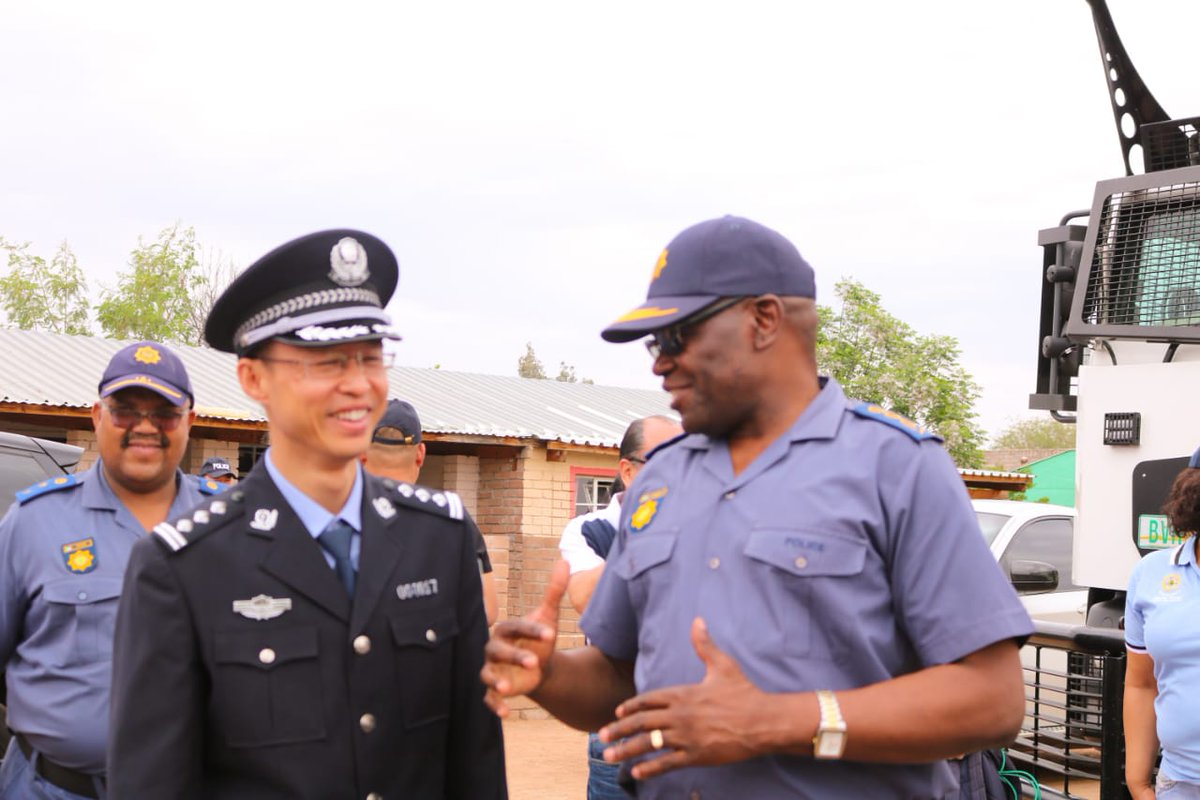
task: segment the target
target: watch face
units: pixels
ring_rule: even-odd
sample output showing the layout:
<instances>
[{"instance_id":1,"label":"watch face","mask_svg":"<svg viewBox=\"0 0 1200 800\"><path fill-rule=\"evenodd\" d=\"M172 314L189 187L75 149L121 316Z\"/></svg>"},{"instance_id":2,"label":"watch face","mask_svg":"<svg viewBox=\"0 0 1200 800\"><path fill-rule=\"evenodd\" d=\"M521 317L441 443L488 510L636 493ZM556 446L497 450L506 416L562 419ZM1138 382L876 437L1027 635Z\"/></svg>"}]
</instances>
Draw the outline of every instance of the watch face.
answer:
<instances>
[{"instance_id":1,"label":"watch face","mask_svg":"<svg viewBox=\"0 0 1200 800\"><path fill-rule=\"evenodd\" d=\"M845 731L827 730L820 733L816 749L815 756L819 758L838 758L842 755L845 745Z\"/></svg>"}]
</instances>

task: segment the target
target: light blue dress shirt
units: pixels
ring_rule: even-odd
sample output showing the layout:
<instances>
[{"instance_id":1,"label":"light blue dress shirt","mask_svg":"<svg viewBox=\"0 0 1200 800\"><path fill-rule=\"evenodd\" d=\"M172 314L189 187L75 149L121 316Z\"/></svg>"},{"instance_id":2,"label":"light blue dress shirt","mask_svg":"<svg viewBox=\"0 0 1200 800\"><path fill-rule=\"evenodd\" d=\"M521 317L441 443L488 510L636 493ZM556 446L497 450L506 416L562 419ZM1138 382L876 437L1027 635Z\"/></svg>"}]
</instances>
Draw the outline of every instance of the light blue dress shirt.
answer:
<instances>
[{"instance_id":1,"label":"light blue dress shirt","mask_svg":"<svg viewBox=\"0 0 1200 800\"><path fill-rule=\"evenodd\" d=\"M354 531L351 541L350 559L354 569L358 569L361 549L363 478L362 466L358 463L354 484L344 506L336 515L331 513L286 479L273 463L271 448L264 455L266 469L275 485L301 521L314 540L336 519L340 519L349 525ZM321 552L331 569L336 565L333 556L322 547Z\"/></svg>"}]
</instances>

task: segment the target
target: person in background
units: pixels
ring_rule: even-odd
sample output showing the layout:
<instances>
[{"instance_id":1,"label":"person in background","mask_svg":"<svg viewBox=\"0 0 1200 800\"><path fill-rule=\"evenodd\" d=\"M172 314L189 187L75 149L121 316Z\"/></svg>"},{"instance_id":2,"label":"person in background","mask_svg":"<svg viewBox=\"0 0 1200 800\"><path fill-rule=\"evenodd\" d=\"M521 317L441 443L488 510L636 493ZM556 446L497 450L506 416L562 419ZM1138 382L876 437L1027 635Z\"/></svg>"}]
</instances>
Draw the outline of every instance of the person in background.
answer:
<instances>
[{"instance_id":1,"label":"person in background","mask_svg":"<svg viewBox=\"0 0 1200 800\"><path fill-rule=\"evenodd\" d=\"M504 716L511 696L528 695L573 728L600 731L607 762L619 762L638 798L957 798L958 754L1009 743L1020 727L1025 705L1018 646L1033 630L1032 622L985 544L955 465L934 434L873 404L849 401L834 379L818 376L815 350L818 318L813 271L789 240L752 220L726 216L690 227L671 240L654 265L646 303L623 316L601 333L610 342L643 338L688 435L658 449L627 491L616 541L580 624L591 645L556 652L558 607L568 582L566 564L556 566L541 606L524 619L500 621L494 628L482 674L491 707Z\"/></svg>"},{"instance_id":2,"label":"person in background","mask_svg":"<svg viewBox=\"0 0 1200 800\"><path fill-rule=\"evenodd\" d=\"M635 420L627 427L620 444L617 474L610 502L604 508L578 516L569 521L560 538L559 550L571 568L567 595L577 613L583 613L604 569L604 563L616 535L624 493L622 489L630 485L655 448L683 432L676 420L658 415ZM603 761L604 746L595 732L589 732L588 747L589 771L586 800L623 800L627 795L617 784L618 766Z\"/></svg>"},{"instance_id":3,"label":"person in background","mask_svg":"<svg viewBox=\"0 0 1200 800\"><path fill-rule=\"evenodd\" d=\"M420 472L426 458L426 446L423 440L419 417L412 404L402 400L392 399L374 432L369 446L362 459L368 473L414 485L418 483ZM475 528L475 550L482 581L485 610L489 626L495 622L498 612L498 602L492 566L482 532Z\"/></svg>"},{"instance_id":4,"label":"person in background","mask_svg":"<svg viewBox=\"0 0 1200 800\"><path fill-rule=\"evenodd\" d=\"M1127 653L1124 694L1125 770L1126 783L1133 800L1200 800L1200 715L1195 714L1193 693L1200 682L1200 637L1195 634L1196 619L1200 612L1200 576L1196 535L1200 530L1200 449L1196 450L1171 486L1163 511L1174 531L1185 538L1181 545L1147 554L1135 567L1130 578L1124 618ZM1162 757L1155 782L1153 771L1161 745Z\"/></svg>"},{"instance_id":5,"label":"person in background","mask_svg":"<svg viewBox=\"0 0 1200 800\"><path fill-rule=\"evenodd\" d=\"M116 625L108 769L110 800L417 798L503 800L507 797L501 724L484 705L479 677L487 628L474 550L474 526L454 492L417 490L363 472L360 459L387 404L390 356L381 340L398 337L384 309L399 279L395 256L383 241L365 232L343 229L312 233L274 249L242 272L216 301L205 325L205 340L215 349L236 354L240 387L265 410L271 446L239 485L157 527L133 547Z\"/></svg>"},{"instance_id":6,"label":"person in background","mask_svg":"<svg viewBox=\"0 0 1200 800\"><path fill-rule=\"evenodd\" d=\"M234 485L238 482L237 474L226 459L218 457L213 457L206 460L198 473L200 477L222 484L227 487Z\"/></svg>"},{"instance_id":7,"label":"person in background","mask_svg":"<svg viewBox=\"0 0 1200 800\"><path fill-rule=\"evenodd\" d=\"M193 391L186 369L176 354L158 342L144 341L125 346L112 357L102 375L91 416L100 458L88 470L47 480L22 490L0 523L0 666L7 677L8 725L14 733L0 768L0 797L4 800L102 798L106 795L106 762L114 626L123 576L134 545L166 517L178 515L217 490L216 485L183 473L179 468L195 415ZM154 636L154 630L141 630L139 636Z\"/></svg>"}]
</instances>

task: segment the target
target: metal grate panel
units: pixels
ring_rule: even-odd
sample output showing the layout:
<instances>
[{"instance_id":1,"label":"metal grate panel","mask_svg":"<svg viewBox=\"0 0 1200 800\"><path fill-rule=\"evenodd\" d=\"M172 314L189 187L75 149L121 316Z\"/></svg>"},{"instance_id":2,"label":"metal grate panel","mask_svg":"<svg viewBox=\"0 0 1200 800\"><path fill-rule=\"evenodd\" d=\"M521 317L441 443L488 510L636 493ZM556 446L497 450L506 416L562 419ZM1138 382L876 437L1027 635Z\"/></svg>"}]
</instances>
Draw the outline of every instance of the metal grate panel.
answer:
<instances>
[{"instance_id":1,"label":"metal grate panel","mask_svg":"<svg viewBox=\"0 0 1200 800\"><path fill-rule=\"evenodd\" d=\"M1084 302L1083 318L1087 323L1130 326L1183 327L1200 325L1200 183L1190 182L1110 195L1103 204Z\"/></svg>"}]
</instances>

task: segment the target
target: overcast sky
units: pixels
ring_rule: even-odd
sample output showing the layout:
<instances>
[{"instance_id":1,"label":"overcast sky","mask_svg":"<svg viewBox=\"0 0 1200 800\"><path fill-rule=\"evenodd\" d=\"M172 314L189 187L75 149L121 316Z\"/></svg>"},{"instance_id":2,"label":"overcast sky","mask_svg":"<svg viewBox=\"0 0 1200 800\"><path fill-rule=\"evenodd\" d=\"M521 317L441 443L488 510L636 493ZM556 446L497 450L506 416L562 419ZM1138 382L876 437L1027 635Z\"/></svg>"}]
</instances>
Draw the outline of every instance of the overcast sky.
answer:
<instances>
[{"instance_id":1,"label":"overcast sky","mask_svg":"<svg viewBox=\"0 0 1200 800\"><path fill-rule=\"evenodd\" d=\"M402 264L399 291L390 309L405 333L398 360L406 365L511 375L528 340L551 373L564 360L599 383L656 388L643 347L603 344L597 331L643 299L651 269L666 242L690 223L727 213L749 216L791 237L817 271L819 301L831 303L838 278L854 278L880 294L887 309L920 331L957 337L965 366L982 386L980 421L992 434L1023 415L1033 382L1041 256L1035 236L1068 211L1090 206L1095 181L1124 174L1089 8L1085 0L1009 0L1005 2L711 2L309 3L34 3L1 1L0 235L49 257L64 238L76 253L94 291L113 283L140 235L149 239L176 220L195 227L200 243L242 266L289 238L321 228L348 226L372 231L390 243ZM1200 113L1191 66L1200 7L1192 0L1110 0L1117 26L1143 78L1167 112L1179 118Z\"/></svg>"}]
</instances>

